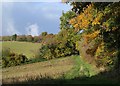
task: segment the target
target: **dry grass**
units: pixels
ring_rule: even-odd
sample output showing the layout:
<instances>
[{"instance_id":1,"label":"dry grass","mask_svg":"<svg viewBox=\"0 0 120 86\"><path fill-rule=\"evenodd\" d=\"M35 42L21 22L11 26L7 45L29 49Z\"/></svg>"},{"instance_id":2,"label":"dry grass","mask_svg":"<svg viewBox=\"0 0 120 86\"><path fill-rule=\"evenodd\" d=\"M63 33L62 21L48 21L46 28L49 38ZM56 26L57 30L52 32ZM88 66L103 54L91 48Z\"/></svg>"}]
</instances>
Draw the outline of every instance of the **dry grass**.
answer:
<instances>
[{"instance_id":1,"label":"dry grass","mask_svg":"<svg viewBox=\"0 0 120 86\"><path fill-rule=\"evenodd\" d=\"M42 78L48 76L52 78L57 78L64 74L65 73L73 68L74 64L74 60L70 57L66 57L66 58L55 59L53 60L42 62L35 63L31 64L29 64L18 66L6 68L5 67L2 71L2 75L3 75L2 77L3 83L9 83L19 81L19 82L24 81L26 81L30 79Z\"/></svg>"}]
</instances>

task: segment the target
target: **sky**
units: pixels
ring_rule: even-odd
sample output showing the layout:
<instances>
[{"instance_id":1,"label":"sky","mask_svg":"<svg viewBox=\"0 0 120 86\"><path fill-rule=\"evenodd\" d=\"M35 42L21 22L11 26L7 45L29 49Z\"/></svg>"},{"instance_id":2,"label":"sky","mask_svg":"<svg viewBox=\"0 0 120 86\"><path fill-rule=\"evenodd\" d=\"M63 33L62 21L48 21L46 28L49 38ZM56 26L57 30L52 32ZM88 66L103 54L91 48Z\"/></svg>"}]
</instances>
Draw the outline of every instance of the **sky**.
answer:
<instances>
[{"instance_id":1,"label":"sky","mask_svg":"<svg viewBox=\"0 0 120 86\"><path fill-rule=\"evenodd\" d=\"M2 2L2 34L0 31L0 35L12 35L16 33L16 34L23 35L34 35L32 36L40 35L40 33L45 31L49 33L57 34L60 30L59 28L60 20L61 19L59 19L62 14L62 11L66 12L67 11L71 9L71 6L69 4L65 4L60 2Z\"/></svg>"}]
</instances>

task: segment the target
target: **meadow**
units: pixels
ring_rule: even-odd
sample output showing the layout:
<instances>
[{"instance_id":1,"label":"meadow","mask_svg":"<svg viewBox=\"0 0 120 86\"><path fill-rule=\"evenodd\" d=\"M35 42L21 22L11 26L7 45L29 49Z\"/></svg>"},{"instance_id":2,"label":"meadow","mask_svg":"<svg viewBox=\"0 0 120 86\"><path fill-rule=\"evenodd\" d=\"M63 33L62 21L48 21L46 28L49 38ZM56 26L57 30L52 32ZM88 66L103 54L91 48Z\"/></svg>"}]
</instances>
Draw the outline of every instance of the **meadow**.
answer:
<instances>
[{"instance_id":1,"label":"meadow","mask_svg":"<svg viewBox=\"0 0 120 86\"><path fill-rule=\"evenodd\" d=\"M40 43L24 42L10 41L4 41L6 42L2 42L2 44L0 46L2 45L2 49L10 48L11 52L13 52L18 54L22 54L26 56L28 57L26 58L34 58L36 53L37 53L41 45Z\"/></svg>"},{"instance_id":2,"label":"meadow","mask_svg":"<svg viewBox=\"0 0 120 86\"><path fill-rule=\"evenodd\" d=\"M71 83L72 84L96 84L94 83L99 84L99 83L106 84L110 84L108 83L114 84L119 82L114 79L116 78L112 79L105 75L99 75L100 71L100 70L93 65L86 62L78 55L74 55L65 57L58 58L54 58L54 59L41 62L37 62L29 64L24 64L16 66L4 68L0 70L1 72L2 70L2 80L3 84L19 84L17 83L24 84L31 84L29 83L36 84L43 84L50 83L58 84L62 83L63 84ZM34 57L34 55L33 51L39 49L40 44L38 43L20 42L3 42L2 45L2 49L8 47L13 51L16 53L22 53L29 57Z\"/></svg>"},{"instance_id":3,"label":"meadow","mask_svg":"<svg viewBox=\"0 0 120 86\"><path fill-rule=\"evenodd\" d=\"M63 79L71 79L79 76L80 74L81 76L80 71L84 72L83 71L87 73L89 71L90 71L89 75L86 75L89 76L90 75L91 76L95 75L97 72L96 70L92 71L91 68L93 66L89 67L90 65L87 64L83 65L83 63L79 64L77 61L78 58L79 60L79 56L70 56L70 57L55 59L47 61L35 63L29 64L18 66L6 68L3 68L2 72L3 76L2 79L3 77L3 83L9 83L14 82L15 84L16 80L18 82L24 82L30 79L34 80L39 77L39 78L48 77L52 78L53 79L57 79L64 76L65 78ZM88 69L84 69L78 70L81 68L78 68L83 66L87 66L85 67ZM88 67L90 68L87 68Z\"/></svg>"},{"instance_id":4,"label":"meadow","mask_svg":"<svg viewBox=\"0 0 120 86\"><path fill-rule=\"evenodd\" d=\"M23 65L6 68L3 68L2 71L2 80L3 84L114 84L118 83L117 79L113 79L109 77L104 74L104 75L99 73L101 72L94 66L85 62L78 56L71 56L64 58L65 57L61 58L54 59L47 61L34 63Z\"/></svg>"}]
</instances>

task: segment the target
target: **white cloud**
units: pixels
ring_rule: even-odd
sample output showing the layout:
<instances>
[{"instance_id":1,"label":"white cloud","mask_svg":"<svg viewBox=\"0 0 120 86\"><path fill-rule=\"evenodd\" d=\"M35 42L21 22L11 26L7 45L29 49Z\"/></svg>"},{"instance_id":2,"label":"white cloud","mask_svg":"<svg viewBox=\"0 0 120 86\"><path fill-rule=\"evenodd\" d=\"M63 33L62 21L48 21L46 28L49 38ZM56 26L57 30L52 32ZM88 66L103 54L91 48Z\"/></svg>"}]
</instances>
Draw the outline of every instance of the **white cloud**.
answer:
<instances>
[{"instance_id":1,"label":"white cloud","mask_svg":"<svg viewBox=\"0 0 120 86\"><path fill-rule=\"evenodd\" d=\"M27 34L27 35L31 35L34 36L39 35L39 29L38 31L39 27L37 24L32 24L30 25L26 28Z\"/></svg>"}]
</instances>

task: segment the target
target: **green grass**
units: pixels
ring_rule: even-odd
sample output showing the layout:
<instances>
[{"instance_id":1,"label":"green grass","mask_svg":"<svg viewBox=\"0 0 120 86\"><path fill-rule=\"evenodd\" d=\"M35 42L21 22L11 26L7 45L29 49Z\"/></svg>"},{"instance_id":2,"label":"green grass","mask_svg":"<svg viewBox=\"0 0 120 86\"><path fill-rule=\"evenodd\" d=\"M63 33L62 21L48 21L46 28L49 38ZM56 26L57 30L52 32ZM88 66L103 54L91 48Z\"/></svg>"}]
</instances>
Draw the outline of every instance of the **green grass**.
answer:
<instances>
[{"instance_id":1,"label":"green grass","mask_svg":"<svg viewBox=\"0 0 120 86\"><path fill-rule=\"evenodd\" d=\"M75 60L75 63L73 69L66 74L65 77L67 79L73 79L77 77L84 77L82 76L90 77L96 75L98 72L93 65L91 65L81 59L80 56L73 56L75 57L71 57Z\"/></svg>"},{"instance_id":2,"label":"green grass","mask_svg":"<svg viewBox=\"0 0 120 86\"><path fill-rule=\"evenodd\" d=\"M27 56L29 58L34 58L36 53L37 53L41 45L40 43L35 43L25 42L21 42L9 41L5 41L7 42L2 42L2 49L9 48L10 48L11 51L16 53L19 54L23 54ZM0 44L0 46L1 46L1 45Z\"/></svg>"}]
</instances>

